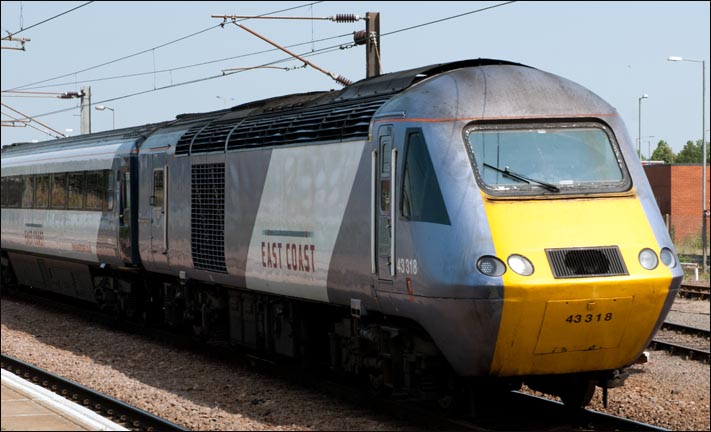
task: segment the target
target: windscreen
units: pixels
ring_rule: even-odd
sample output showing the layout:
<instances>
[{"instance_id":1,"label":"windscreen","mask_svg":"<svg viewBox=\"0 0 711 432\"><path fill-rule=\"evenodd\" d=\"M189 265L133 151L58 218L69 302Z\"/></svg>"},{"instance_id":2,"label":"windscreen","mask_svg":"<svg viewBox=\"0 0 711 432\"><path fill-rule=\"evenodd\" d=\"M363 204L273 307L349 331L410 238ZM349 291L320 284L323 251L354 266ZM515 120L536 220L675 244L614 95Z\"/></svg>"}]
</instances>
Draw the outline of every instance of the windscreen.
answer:
<instances>
[{"instance_id":1,"label":"windscreen","mask_svg":"<svg viewBox=\"0 0 711 432\"><path fill-rule=\"evenodd\" d=\"M477 173L477 178L484 189L495 195L522 195L559 194L624 191L630 188L630 182L622 158L610 131L606 127L593 123L561 123L557 124L495 125L475 125L465 130L465 136Z\"/></svg>"}]
</instances>

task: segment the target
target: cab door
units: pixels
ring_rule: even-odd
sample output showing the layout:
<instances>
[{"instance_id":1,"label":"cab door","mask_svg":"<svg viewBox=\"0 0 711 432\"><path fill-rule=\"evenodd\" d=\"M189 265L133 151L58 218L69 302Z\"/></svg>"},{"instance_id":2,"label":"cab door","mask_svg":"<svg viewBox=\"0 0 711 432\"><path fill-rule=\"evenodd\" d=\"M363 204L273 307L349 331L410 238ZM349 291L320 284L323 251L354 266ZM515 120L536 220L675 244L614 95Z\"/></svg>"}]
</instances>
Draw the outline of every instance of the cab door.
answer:
<instances>
[{"instance_id":1,"label":"cab door","mask_svg":"<svg viewBox=\"0 0 711 432\"><path fill-rule=\"evenodd\" d=\"M395 266L396 224L396 207L395 203L397 176L396 170L397 164L397 150L393 141L393 125L384 125L379 127L376 141L377 145L373 152L372 176L374 181L372 186L373 190L372 196L373 200L373 237L371 241L374 267L373 272L377 274L378 286L385 289L390 289L396 272Z\"/></svg>"},{"instance_id":2,"label":"cab door","mask_svg":"<svg viewBox=\"0 0 711 432\"><path fill-rule=\"evenodd\" d=\"M168 240L168 179L169 173L164 154L151 154L150 189L149 205L151 214L150 227L150 252L152 256L154 264L158 266L167 266Z\"/></svg>"},{"instance_id":3,"label":"cab door","mask_svg":"<svg viewBox=\"0 0 711 432\"><path fill-rule=\"evenodd\" d=\"M119 206L118 210L119 224L118 237L120 255L123 261L128 264L140 264L141 260L136 245L138 244L137 217L137 202L136 198L137 192L137 165L135 156L122 158L117 174L119 189Z\"/></svg>"}]
</instances>

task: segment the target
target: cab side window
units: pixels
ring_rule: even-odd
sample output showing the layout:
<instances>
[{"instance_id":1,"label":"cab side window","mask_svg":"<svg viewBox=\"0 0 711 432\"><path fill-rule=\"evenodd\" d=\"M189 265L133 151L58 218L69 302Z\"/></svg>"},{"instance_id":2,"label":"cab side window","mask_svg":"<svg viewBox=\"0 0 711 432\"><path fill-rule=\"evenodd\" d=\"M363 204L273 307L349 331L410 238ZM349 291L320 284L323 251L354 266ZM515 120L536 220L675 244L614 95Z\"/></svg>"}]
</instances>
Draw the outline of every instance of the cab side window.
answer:
<instances>
[{"instance_id":1,"label":"cab side window","mask_svg":"<svg viewBox=\"0 0 711 432\"><path fill-rule=\"evenodd\" d=\"M403 217L412 221L427 222L450 225L450 220L441 192L439 184L428 149L421 130L408 130L406 144L405 166L403 175L402 212Z\"/></svg>"},{"instance_id":2,"label":"cab side window","mask_svg":"<svg viewBox=\"0 0 711 432\"><path fill-rule=\"evenodd\" d=\"M164 173L163 169L156 169L153 173L153 201L152 205L155 207L160 207L163 211L164 201Z\"/></svg>"}]
</instances>

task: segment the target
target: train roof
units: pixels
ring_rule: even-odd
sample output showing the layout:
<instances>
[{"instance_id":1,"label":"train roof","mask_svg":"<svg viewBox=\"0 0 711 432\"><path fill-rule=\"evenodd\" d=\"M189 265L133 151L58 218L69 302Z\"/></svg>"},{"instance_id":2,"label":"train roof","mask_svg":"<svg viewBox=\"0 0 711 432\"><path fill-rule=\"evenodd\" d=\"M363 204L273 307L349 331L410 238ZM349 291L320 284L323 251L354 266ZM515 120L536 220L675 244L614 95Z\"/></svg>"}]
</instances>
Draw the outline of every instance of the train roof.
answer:
<instances>
[{"instance_id":1,"label":"train roof","mask_svg":"<svg viewBox=\"0 0 711 432\"><path fill-rule=\"evenodd\" d=\"M219 141L213 139L216 132L221 136L237 128L246 130L243 136L233 133L236 148L270 145L292 139L295 143L300 140L343 139L367 134L367 126L376 110L395 95L423 80L455 69L491 65L507 65L526 66L517 63L492 59L472 59L445 63L435 64L363 79L340 90L322 91L287 95L254 101L214 112L179 114L174 120L35 143L17 143L2 147L2 155L46 151L50 148L71 148L76 146L109 144L118 141L134 140L139 142L158 130L190 129L177 144L176 154L219 150ZM281 130L279 125L298 123L298 131ZM266 128L277 129L270 137L258 136ZM320 123L314 130L310 130L309 120ZM200 136L206 133L210 136L206 144L201 141Z\"/></svg>"}]
</instances>

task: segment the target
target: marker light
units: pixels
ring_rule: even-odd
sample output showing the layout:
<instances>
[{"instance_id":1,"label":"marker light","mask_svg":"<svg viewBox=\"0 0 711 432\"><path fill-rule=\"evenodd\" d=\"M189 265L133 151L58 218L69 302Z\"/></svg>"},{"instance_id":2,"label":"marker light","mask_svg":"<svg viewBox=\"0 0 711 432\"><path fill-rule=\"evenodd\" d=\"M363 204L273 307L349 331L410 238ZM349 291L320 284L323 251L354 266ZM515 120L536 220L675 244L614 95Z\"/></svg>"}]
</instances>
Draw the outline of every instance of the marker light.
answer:
<instances>
[{"instance_id":1,"label":"marker light","mask_svg":"<svg viewBox=\"0 0 711 432\"><path fill-rule=\"evenodd\" d=\"M516 254L510 255L507 261L510 268L516 273L523 276L529 276L535 271L532 264L526 257Z\"/></svg>"},{"instance_id":2,"label":"marker light","mask_svg":"<svg viewBox=\"0 0 711 432\"><path fill-rule=\"evenodd\" d=\"M506 266L502 261L495 257L491 256L482 256L477 262L477 267L479 271L485 275L489 276L496 277L500 276L504 274L506 270Z\"/></svg>"},{"instance_id":3,"label":"marker light","mask_svg":"<svg viewBox=\"0 0 711 432\"><path fill-rule=\"evenodd\" d=\"M674 268L676 266L677 262L674 252L670 249L665 247L660 251L660 258L663 263L668 267L670 268Z\"/></svg>"},{"instance_id":4,"label":"marker light","mask_svg":"<svg viewBox=\"0 0 711 432\"><path fill-rule=\"evenodd\" d=\"M656 268L658 264L658 259L656 253L650 249L646 248L640 252L639 257L639 261L642 266L643 267L648 270L652 270Z\"/></svg>"}]
</instances>

